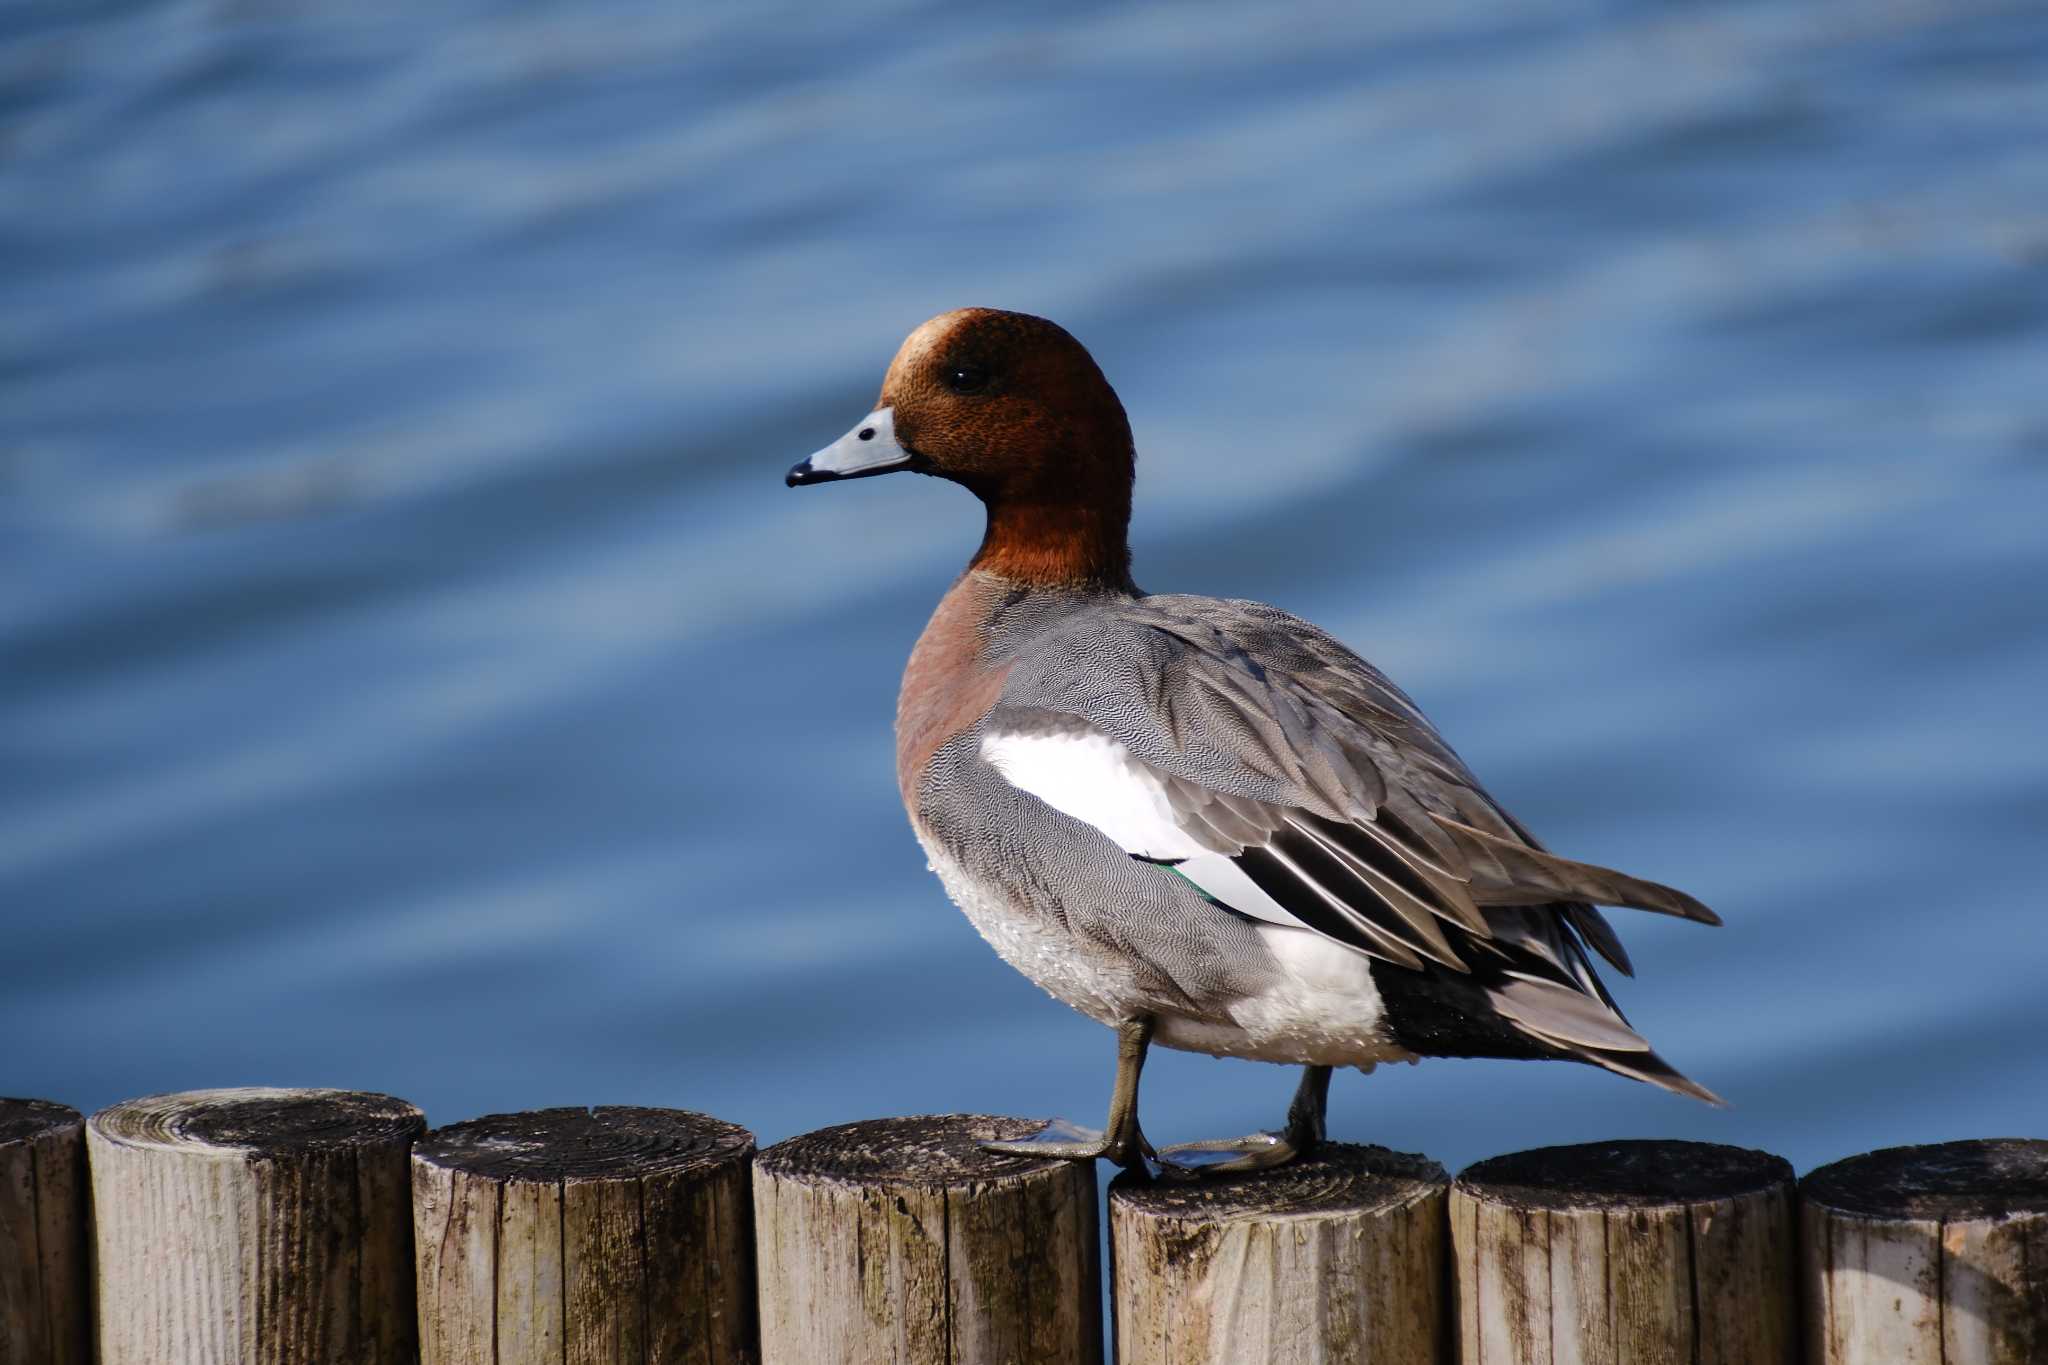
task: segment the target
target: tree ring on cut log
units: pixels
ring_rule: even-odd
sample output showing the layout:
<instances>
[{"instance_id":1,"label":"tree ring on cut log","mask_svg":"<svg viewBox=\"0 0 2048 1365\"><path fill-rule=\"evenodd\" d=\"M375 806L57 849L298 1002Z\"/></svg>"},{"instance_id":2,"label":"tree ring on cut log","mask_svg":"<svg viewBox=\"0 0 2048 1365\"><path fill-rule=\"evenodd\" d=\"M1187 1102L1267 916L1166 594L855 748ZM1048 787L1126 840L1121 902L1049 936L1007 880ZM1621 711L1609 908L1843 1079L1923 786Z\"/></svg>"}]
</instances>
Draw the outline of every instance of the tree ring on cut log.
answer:
<instances>
[{"instance_id":1,"label":"tree ring on cut log","mask_svg":"<svg viewBox=\"0 0 2048 1365\"><path fill-rule=\"evenodd\" d=\"M757 1165L764 1174L797 1181L834 1179L866 1183L906 1184L929 1188L988 1181L1031 1174L1064 1159L1015 1156L986 1151L978 1144L988 1141L1016 1141L1031 1137L1044 1127L1043 1120L977 1115L927 1115L869 1120L832 1126L786 1139L762 1152Z\"/></svg>"},{"instance_id":2,"label":"tree ring on cut log","mask_svg":"<svg viewBox=\"0 0 2048 1365\"><path fill-rule=\"evenodd\" d=\"M0 1097L0 1147L34 1139L80 1125L83 1119L79 1111L69 1106L46 1100Z\"/></svg>"},{"instance_id":3,"label":"tree ring on cut log","mask_svg":"<svg viewBox=\"0 0 2048 1365\"><path fill-rule=\"evenodd\" d=\"M1276 1169L1250 1172L1234 1177L1149 1181L1129 1173L1119 1176L1111 1185L1111 1198L1149 1216L1209 1221L1240 1217L1268 1217L1325 1213L1369 1213L1391 1208L1415 1198L1418 1185L1443 1184L1448 1178L1440 1164L1420 1154L1395 1152L1378 1146L1324 1142L1309 1154Z\"/></svg>"},{"instance_id":4,"label":"tree ring on cut log","mask_svg":"<svg viewBox=\"0 0 2048 1365\"><path fill-rule=\"evenodd\" d=\"M1800 1186L1805 1199L1840 1211L1870 1217L1957 1221L2007 1218L2017 1214L2048 1214L2048 1141L2006 1137L1884 1149L1834 1162L1809 1173Z\"/></svg>"},{"instance_id":5,"label":"tree ring on cut log","mask_svg":"<svg viewBox=\"0 0 2048 1365\"><path fill-rule=\"evenodd\" d=\"M523 1182L682 1175L717 1167L751 1152L754 1140L748 1129L695 1111L633 1106L559 1107L485 1116L436 1129L414 1146L414 1160L493 1179Z\"/></svg>"},{"instance_id":6,"label":"tree ring on cut log","mask_svg":"<svg viewBox=\"0 0 2048 1365\"><path fill-rule=\"evenodd\" d=\"M1670 1140L1620 1140L1534 1149L1486 1159L1469 1167L1457 1178L1459 1187L1486 1201L1521 1208L1579 1212L1600 1209L1644 1209L1689 1205L1736 1198L1793 1182L1794 1172L1788 1161L1770 1153L1720 1144Z\"/></svg>"},{"instance_id":7,"label":"tree ring on cut log","mask_svg":"<svg viewBox=\"0 0 2048 1365\"><path fill-rule=\"evenodd\" d=\"M243 1087L148 1096L119 1103L94 1115L90 1122L99 1138L124 1145L262 1155L403 1144L426 1129L422 1113L409 1102L382 1094L338 1090Z\"/></svg>"}]
</instances>

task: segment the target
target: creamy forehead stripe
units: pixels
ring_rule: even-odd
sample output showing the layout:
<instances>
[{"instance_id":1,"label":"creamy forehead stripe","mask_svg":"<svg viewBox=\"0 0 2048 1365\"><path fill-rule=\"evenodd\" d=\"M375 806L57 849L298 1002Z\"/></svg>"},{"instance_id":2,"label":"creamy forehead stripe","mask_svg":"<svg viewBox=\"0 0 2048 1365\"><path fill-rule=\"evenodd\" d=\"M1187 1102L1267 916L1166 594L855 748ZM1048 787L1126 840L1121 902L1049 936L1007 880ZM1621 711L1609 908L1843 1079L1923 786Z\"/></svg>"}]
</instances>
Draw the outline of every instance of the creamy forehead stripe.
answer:
<instances>
[{"instance_id":1,"label":"creamy forehead stripe","mask_svg":"<svg viewBox=\"0 0 2048 1365\"><path fill-rule=\"evenodd\" d=\"M944 313L927 320L908 335L892 360L884 378L885 397L905 373L916 369L956 326L973 311L963 309Z\"/></svg>"}]
</instances>

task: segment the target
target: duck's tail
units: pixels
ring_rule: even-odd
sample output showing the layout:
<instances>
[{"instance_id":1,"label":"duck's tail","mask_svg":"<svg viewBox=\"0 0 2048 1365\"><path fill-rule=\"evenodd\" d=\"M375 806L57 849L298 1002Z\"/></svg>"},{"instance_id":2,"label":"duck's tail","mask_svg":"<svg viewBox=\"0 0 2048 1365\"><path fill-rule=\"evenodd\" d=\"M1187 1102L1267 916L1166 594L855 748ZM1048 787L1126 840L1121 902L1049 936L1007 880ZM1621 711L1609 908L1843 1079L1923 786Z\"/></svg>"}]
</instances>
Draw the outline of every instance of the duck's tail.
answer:
<instances>
[{"instance_id":1,"label":"duck's tail","mask_svg":"<svg viewBox=\"0 0 2048 1365\"><path fill-rule=\"evenodd\" d=\"M1594 970L1579 933L1585 933L1580 917L1568 912L1582 909L1598 920L1590 906L1554 906L1530 911L1492 910L1497 946L1511 957L1508 966L1483 986L1489 1002L1510 1027L1557 1054L1724 1108L1727 1102L1665 1061L1632 1027Z\"/></svg>"}]
</instances>

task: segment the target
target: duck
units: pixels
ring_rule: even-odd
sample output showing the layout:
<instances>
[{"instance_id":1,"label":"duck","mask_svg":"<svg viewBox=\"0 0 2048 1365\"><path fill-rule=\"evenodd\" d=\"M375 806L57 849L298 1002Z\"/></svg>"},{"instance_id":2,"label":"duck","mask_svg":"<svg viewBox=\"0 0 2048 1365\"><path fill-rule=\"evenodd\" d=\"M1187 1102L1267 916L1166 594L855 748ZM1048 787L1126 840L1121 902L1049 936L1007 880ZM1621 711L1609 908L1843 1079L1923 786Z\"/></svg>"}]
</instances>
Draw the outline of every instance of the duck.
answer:
<instances>
[{"instance_id":1,"label":"duck","mask_svg":"<svg viewBox=\"0 0 2048 1365\"><path fill-rule=\"evenodd\" d=\"M1054 1119L1032 1137L983 1144L995 1153L1111 1161L1125 1168L1199 1175L1276 1168L1323 1144L1332 1072L1430 1058L1568 1059L1717 1105L1719 1098L1669 1065L1629 1023L1594 967L1594 955L1631 977L1631 960L1599 906L1635 908L1715 926L1719 917L1683 891L1549 852L1493 798L1412 700L1383 673L1315 624L1260 602L1143 591L1133 582L1128 538L1136 464L1133 430L1120 400L1086 347L1052 320L978 306L940 314L911 331L888 366L873 411L786 474L791 488L912 472L956 482L983 503L985 532L967 567L938 603L905 665L895 717L895 775L913 833L950 898L998 955L1050 995L1115 1031L1117 1063L1102 1130ZM1154 1149L1139 1124L1139 1078L1152 1045L1304 1068L1282 1129Z\"/></svg>"}]
</instances>

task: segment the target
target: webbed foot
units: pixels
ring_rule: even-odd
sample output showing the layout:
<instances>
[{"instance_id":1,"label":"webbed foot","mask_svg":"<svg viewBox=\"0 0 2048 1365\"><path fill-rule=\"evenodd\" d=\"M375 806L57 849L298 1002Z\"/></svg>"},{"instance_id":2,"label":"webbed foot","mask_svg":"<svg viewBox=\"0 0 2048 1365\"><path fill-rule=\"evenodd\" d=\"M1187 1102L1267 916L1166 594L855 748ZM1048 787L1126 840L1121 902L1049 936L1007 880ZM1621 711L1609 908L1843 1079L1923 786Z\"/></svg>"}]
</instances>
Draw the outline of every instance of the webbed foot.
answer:
<instances>
[{"instance_id":1,"label":"webbed foot","mask_svg":"<svg viewBox=\"0 0 2048 1365\"><path fill-rule=\"evenodd\" d=\"M1124 1134L1112 1135L1084 1127L1062 1118L1054 1118L1037 1133L1023 1139L982 1142L978 1144L983 1150L998 1154L1027 1157L1078 1160L1107 1159L1128 1170L1157 1154L1133 1121Z\"/></svg>"},{"instance_id":2,"label":"webbed foot","mask_svg":"<svg viewBox=\"0 0 2048 1365\"><path fill-rule=\"evenodd\" d=\"M1238 1138L1190 1142L1171 1145L1156 1154L1159 1165L1167 1176L1187 1179L1271 1169L1295 1160L1313 1145L1302 1146L1286 1133L1261 1132Z\"/></svg>"},{"instance_id":3,"label":"webbed foot","mask_svg":"<svg viewBox=\"0 0 2048 1365\"><path fill-rule=\"evenodd\" d=\"M1189 1179L1273 1169L1308 1154L1325 1140L1327 1095L1331 1074L1329 1066L1307 1066L1289 1109L1285 1132L1260 1132L1239 1138L1174 1144L1155 1154L1162 1172L1170 1177Z\"/></svg>"},{"instance_id":4,"label":"webbed foot","mask_svg":"<svg viewBox=\"0 0 2048 1365\"><path fill-rule=\"evenodd\" d=\"M1137 1116L1138 1082L1154 1025L1150 1016L1139 1016L1118 1023L1118 1063L1105 1132L1087 1129L1061 1118L1050 1121L1033 1136L1019 1140L981 1142L981 1149L1002 1155L1077 1160L1108 1159L1127 1170L1145 1169L1147 1160L1156 1154L1143 1135Z\"/></svg>"}]
</instances>

